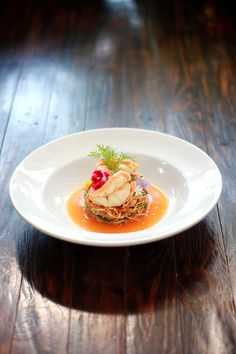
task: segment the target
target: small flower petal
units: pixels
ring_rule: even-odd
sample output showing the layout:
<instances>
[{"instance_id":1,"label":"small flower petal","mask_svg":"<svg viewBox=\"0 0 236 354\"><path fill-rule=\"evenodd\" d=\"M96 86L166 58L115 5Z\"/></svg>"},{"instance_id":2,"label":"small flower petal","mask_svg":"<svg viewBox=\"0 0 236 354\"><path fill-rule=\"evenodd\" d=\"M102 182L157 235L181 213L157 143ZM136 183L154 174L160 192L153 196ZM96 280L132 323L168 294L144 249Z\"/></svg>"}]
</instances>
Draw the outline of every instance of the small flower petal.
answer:
<instances>
[{"instance_id":1,"label":"small flower petal","mask_svg":"<svg viewBox=\"0 0 236 354\"><path fill-rule=\"evenodd\" d=\"M142 178L138 180L137 183L138 187L141 189L145 189L149 187L150 185L150 183L144 179Z\"/></svg>"},{"instance_id":2,"label":"small flower petal","mask_svg":"<svg viewBox=\"0 0 236 354\"><path fill-rule=\"evenodd\" d=\"M91 187L94 190L96 190L100 188L108 180L109 176L110 175L106 172L102 170L94 170L91 177L92 182Z\"/></svg>"},{"instance_id":3,"label":"small flower petal","mask_svg":"<svg viewBox=\"0 0 236 354\"><path fill-rule=\"evenodd\" d=\"M88 190L92 183L92 180L89 180L85 182L84 187L87 191Z\"/></svg>"}]
</instances>

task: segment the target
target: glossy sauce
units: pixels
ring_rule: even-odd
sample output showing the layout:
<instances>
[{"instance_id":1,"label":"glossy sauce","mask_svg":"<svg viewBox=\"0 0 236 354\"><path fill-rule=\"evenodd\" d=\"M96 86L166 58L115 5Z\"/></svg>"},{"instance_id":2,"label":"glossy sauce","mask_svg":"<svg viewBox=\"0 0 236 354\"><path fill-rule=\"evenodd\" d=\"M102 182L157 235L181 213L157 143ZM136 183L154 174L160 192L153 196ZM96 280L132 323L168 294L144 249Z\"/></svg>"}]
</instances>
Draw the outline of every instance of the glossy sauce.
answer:
<instances>
[{"instance_id":1,"label":"glossy sauce","mask_svg":"<svg viewBox=\"0 0 236 354\"><path fill-rule=\"evenodd\" d=\"M85 212L83 207L84 203L84 190L80 189L74 192L69 198L67 203L67 207L68 213L71 219L77 224L86 230L101 233L117 233L132 232L142 230L150 227L157 223L164 215L166 213L168 206L168 199L166 195L159 189L152 185L148 189L148 193L150 197L150 203L148 207L146 215L140 217L134 221L130 221L126 223L117 225L108 224L100 222L95 219L88 217Z\"/></svg>"}]
</instances>

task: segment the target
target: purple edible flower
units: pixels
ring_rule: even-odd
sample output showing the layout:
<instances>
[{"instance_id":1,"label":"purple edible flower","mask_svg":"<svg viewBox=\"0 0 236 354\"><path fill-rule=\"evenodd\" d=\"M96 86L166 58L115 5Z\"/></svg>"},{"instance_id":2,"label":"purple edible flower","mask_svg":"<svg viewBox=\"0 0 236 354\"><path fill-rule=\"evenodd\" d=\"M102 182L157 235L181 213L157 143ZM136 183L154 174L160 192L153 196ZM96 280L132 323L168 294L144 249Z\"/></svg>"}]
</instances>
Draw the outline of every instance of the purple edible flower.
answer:
<instances>
[{"instance_id":1,"label":"purple edible flower","mask_svg":"<svg viewBox=\"0 0 236 354\"><path fill-rule=\"evenodd\" d=\"M149 187L150 185L150 183L144 179L142 178L138 180L137 183L138 187L141 189L145 189Z\"/></svg>"}]
</instances>

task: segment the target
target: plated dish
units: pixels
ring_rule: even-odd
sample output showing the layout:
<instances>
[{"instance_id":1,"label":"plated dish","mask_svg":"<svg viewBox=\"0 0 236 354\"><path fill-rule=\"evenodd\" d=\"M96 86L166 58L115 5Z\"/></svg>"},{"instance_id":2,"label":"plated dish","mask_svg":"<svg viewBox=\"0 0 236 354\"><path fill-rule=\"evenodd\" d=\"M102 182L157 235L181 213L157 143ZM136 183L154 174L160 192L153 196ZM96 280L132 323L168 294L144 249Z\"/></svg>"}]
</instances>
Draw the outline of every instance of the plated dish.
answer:
<instances>
[{"instance_id":1,"label":"plated dish","mask_svg":"<svg viewBox=\"0 0 236 354\"><path fill-rule=\"evenodd\" d=\"M101 246L112 246L135 245L159 240L179 233L194 225L204 218L216 204L221 192L222 182L219 170L211 158L197 147L185 141L169 135L153 131L124 128L107 128L76 133L53 141L41 147L33 152L21 162L13 173L10 183L10 194L14 207L23 218L38 229L54 237L67 241L82 244ZM116 151L121 149L128 155L135 156L135 163L140 166L147 182L161 195L165 196L168 201L166 209L160 219L142 229L130 228L117 231L111 229L107 231L89 228L76 222L68 206L69 201L78 201L80 187L87 181L92 171L96 171L95 161L88 155L96 145L101 146L112 146ZM91 194L87 204L88 212L95 212L92 203L97 202ZM127 217L125 213L118 217ZM104 217L104 213L97 216ZM104 174L104 179L108 177Z\"/></svg>"}]
</instances>

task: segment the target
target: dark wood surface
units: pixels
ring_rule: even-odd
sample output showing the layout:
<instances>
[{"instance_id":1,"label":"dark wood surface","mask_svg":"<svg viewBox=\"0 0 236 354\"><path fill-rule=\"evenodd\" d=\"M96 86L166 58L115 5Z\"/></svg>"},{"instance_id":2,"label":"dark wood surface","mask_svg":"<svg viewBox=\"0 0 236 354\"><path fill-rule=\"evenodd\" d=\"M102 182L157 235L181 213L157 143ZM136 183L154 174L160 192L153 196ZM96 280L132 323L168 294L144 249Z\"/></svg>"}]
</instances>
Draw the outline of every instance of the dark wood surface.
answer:
<instances>
[{"instance_id":1,"label":"dark wood surface","mask_svg":"<svg viewBox=\"0 0 236 354\"><path fill-rule=\"evenodd\" d=\"M139 0L37 1L27 0L17 1L1 1L0 34L0 232L0 353L72 353L118 353L162 354L166 353L221 354L236 353L236 117L236 24L232 1ZM218 204L201 223L180 235L155 243L135 247L117 248L96 248L70 244L52 238L35 230L18 216L11 204L8 191L10 176L19 162L31 151L54 138L86 129L117 126L143 128L166 132L190 141L208 153L217 162L223 177L223 192Z\"/></svg>"}]
</instances>

